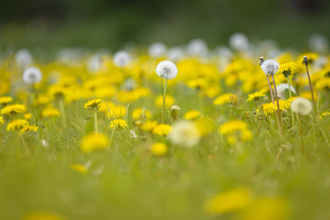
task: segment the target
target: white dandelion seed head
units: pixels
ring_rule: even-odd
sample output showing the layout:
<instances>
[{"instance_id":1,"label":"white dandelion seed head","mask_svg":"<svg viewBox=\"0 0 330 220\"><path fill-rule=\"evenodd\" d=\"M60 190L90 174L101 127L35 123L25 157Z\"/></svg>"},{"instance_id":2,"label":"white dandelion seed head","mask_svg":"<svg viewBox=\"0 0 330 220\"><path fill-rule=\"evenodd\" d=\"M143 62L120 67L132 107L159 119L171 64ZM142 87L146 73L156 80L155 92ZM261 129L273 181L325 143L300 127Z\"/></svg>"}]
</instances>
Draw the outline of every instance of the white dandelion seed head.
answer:
<instances>
[{"instance_id":1,"label":"white dandelion seed head","mask_svg":"<svg viewBox=\"0 0 330 220\"><path fill-rule=\"evenodd\" d=\"M158 58L164 56L166 53L167 48L165 44L160 42L156 42L158 43L154 43L149 47L148 52L149 56L153 58Z\"/></svg>"},{"instance_id":2,"label":"white dandelion seed head","mask_svg":"<svg viewBox=\"0 0 330 220\"><path fill-rule=\"evenodd\" d=\"M308 100L304 98L300 97L294 99L291 104L292 111L297 114L300 115L304 116L310 114L313 108L313 107L312 103Z\"/></svg>"},{"instance_id":3,"label":"white dandelion seed head","mask_svg":"<svg viewBox=\"0 0 330 220\"><path fill-rule=\"evenodd\" d=\"M171 110L180 110L181 108L180 107L176 105L172 105L171 108Z\"/></svg>"},{"instance_id":4,"label":"white dandelion seed head","mask_svg":"<svg viewBox=\"0 0 330 220\"><path fill-rule=\"evenodd\" d=\"M79 49L69 48L62 48L57 52L56 57L57 61L66 65L71 65L69 66L76 65L78 62L79 64L79 56L81 52Z\"/></svg>"},{"instance_id":5,"label":"white dandelion seed head","mask_svg":"<svg viewBox=\"0 0 330 220\"><path fill-rule=\"evenodd\" d=\"M130 63L131 61L131 57L129 53L125 51L120 51L116 53L113 58L113 63L114 61L115 66L119 67L123 67Z\"/></svg>"},{"instance_id":6,"label":"white dandelion seed head","mask_svg":"<svg viewBox=\"0 0 330 220\"><path fill-rule=\"evenodd\" d=\"M215 51L218 56L222 58L231 58L233 55L232 51L227 47L225 46L220 46L216 48Z\"/></svg>"},{"instance_id":7,"label":"white dandelion seed head","mask_svg":"<svg viewBox=\"0 0 330 220\"><path fill-rule=\"evenodd\" d=\"M28 67L33 61L33 60L32 56L29 50L25 49L22 49L20 50L16 53L15 58L16 63L19 67L24 69Z\"/></svg>"},{"instance_id":8,"label":"white dandelion seed head","mask_svg":"<svg viewBox=\"0 0 330 220\"><path fill-rule=\"evenodd\" d=\"M274 75L279 69L279 63L274 60L269 59L265 61L264 61L261 66L261 67L263 71L266 75Z\"/></svg>"},{"instance_id":9,"label":"white dandelion seed head","mask_svg":"<svg viewBox=\"0 0 330 220\"><path fill-rule=\"evenodd\" d=\"M320 53L326 53L328 49L329 45L328 39L323 35L321 34L315 34L311 36L309 40L309 46L312 51Z\"/></svg>"},{"instance_id":10,"label":"white dandelion seed head","mask_svg":"<svg viewBox=\"0 0 330 220\"><path fill-rule=\"evenodd\" d=\"M172 129L168 136L169 140L174 144L185 147L192 147L198 144L200 140L201 136L199 131L198 128L194 122L188 121L179 121L173 125Z\"/></svg>"},{"instance_id":11,"label":"white dandelion seed head","mask_svg":"<svg viewBox=\"0 0 330 220\"><path fill-rule=\"evenodd\" d=\"M178 72L178 70L175 64L171 61L162 61L157 65L156 70L157 75L165 79L172 79L176 77Z\"/></svg>"},{"instance_id":12,"label":"white dandelion seed head","mask_svg":"<svg viewBox=\"0 0 330 220\"><path fill-rule=\"evenodd\" d=\"M103 65L102 56L98 54L96 54L94 55L88 59L87 64L87 68L89 72L94 74L101 69Z\"/></svg>"},{"instance_id":13,"label":"white dandelion seed head","mask_svg":"<svg viewBox=\"0 0 330 220\"><path fill-rule=\"evenodd\" d=\"M284 94L285 89L289 89L288 84L284 83L277 85L277 89L278 97L279 97L283 100L287 99L285 97L285 92ZM290 88L292 92L296 94L296 92L295 88L291 85L290 84Z\"/></svg>"},{"instance_id":14,"label":"white dandelion seed head","mask_svg":"<svg viewBox=\"0 0 330 220\"><path fill-rule=\"evenodd\" d=\"M237 50L247 50L249 47L249 41L246 35L242 33L234 33L236 34L232 34L229 39L229 45L233 48Z\"/></svg>"},{"instance_id":15,"label":"white dandelion seed head","mask_svg":"<svg viewBox=\"0 0 330 220\"><path fill-rule=\"evenodd\" d=\"M171 60L176 61L182 59L184 56L184 52L181 48L177 47L172 47L174 48L170 48L168 52L168 58Z\"/></svg>"},{"instance_id":16,"label":"white dandelion seed head","mask_svg":"<svg viewBox=\"0 0 330 220\"><path fill-rule=\"evenodd\" d=\"M137 84L136 80L133 78L127 78L124 82L124 88L128 90L134 90L132 89L136 88Z\"/></svg>"},{"instance_id":17,"label":"white dandelion seed head","mask_svg":"<svg viewBox=\"0 0 330 220\"><path fill-rule=\"evenodd\" d=\"M324 56L323 55L319 56L315 61L314 59L313 64L315 68L315 69L320 70L326 66L329 62L329 60L327 56Z\"/></svg>"},{"instance_id":18,"label":"white dandelion seed head","mask_svg":"<svg viewBox=\"0 0 330 220\"><path fill-rule=\"evenodd\" d=\"M206 57L208 53L208 50L207 45L205 41L201 39L195 39L191 41L190 41L188 45L187 46L187 52L189 56L202 57Z\"/></svg>"},{"instance_id":19,"label":"white dandelion seed head","mask_svg":"<svg viewBox=\"0 0 330 220\"><path fill-rule=\"evenodd\" d=\"M39 83L42 79L42 73L39 68L34 67L30 67L26 69L25 70L23 74L23 81L27 84L34 84Z\"/></svg>"}]
</instances>

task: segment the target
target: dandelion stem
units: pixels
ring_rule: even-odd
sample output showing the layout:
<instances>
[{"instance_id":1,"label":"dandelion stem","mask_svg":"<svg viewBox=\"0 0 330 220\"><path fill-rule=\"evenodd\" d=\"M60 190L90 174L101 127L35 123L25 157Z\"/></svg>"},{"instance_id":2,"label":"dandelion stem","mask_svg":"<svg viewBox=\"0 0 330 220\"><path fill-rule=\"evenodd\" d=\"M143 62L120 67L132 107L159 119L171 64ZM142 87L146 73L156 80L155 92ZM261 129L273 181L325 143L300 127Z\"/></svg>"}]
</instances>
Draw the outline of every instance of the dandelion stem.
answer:
<instances>
[{"instance_id":1,"label":"dandelion stem","mask_svg":"<svg viewBox=\"0 0 330 220\"><path fill-rule=\"evenodd\" d=\"M95 123L95 132L97 135L98 130L97 123L97 110L94 110L94 114L95 118L94 117Z\"/></svg>"},{"instance_id":2,"label":"dandelion stem","mask_svg":"<svg viewBox=\"0 0 330 220\"><path fill-rule=\"evenodd\" d=\"M275 106L274 99L271 86L270 83L269 77L267 73L267 79L268 83L271 96L272 100L272 102ZM278 115L275 111L275 114L276 120L280 134L282 134L281 128L279 122Z\"/></svg>"},{"instance_id":3,"label":"dandelion stem","mask_svg":"<svg viewBox=\"0 0 330 220\"><path fill-rule=\"evenodd\" d=\"M167 80L166 78L165 80L165 84L164 89L163 100L162 115L162 121L160 122L164 123L164 112L165 108L166 94Z\"/></svg>"},{"instance_id":4,"label":"dandelion stem","mask_svg":"<svg viewBox=\"0 0 330 220\"><path fill-rule=\"evenodd\" d=\"M303 62L305 65L308 78L311 92L313 104L314 108L314 111L316 111L316 106L314 97L312 84L311 81L309 72L308 67L307 56L306 55L303 59Z\"/></svg>"},{"instance_id":5,"label":"dandelion stem","mask_svg":"<svg viewBox=\"0 0 330 220\"><path fill-rule=\"evenodd\" d=\"M291 93L290 78L288 75L287 79L288 83L289 95L290 99L292 97ZM294 127L294 113L291 107L290 106L291 112L291 117L292 123L292 127Z\"/></svg>"},{"instance_id":6,"label":"dandelion stem","mask_svg":"<svg viewBox=\"0 0 330 220\"><path fill-rule=\"evenodd\" d=\"M277 110L280 124L281 127L281 124L282 126L281 115L279 104L277 91L276 84L274 77L274 75L272 75L272 77L274 88L275 93L276 97L277 106Z\"/></svg>"}]
</instances>

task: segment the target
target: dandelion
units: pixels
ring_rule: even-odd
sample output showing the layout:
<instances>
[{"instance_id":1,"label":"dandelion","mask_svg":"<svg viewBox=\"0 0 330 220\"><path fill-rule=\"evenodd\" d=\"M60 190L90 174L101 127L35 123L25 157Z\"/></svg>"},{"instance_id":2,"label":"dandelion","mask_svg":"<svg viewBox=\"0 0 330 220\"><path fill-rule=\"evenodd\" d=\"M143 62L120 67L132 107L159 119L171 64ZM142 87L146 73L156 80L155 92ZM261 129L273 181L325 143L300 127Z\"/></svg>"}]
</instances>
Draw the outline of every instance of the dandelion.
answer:
<instances>
[{"instance_id":1,"label":"dandelion","mask_svg":"<svg viewBox=\"0 0 330 220\"><path fill-rule=\"evenodd\" d=\"M221 95L213 101L213 104L216 105L220 105L231 102L232 99L234 103L235 101L237 104L237 96L233 94L227 93Z\"/></svg>"},{"instance_id":2,"label":"dandelion","mask_svg":"<svg viewBox=\"0 0 330 220\"><path fill-rule=\"evenodd\" d=\"M112 128L116 128L118 127L124 129L125 131L128 126L126 121L122 119L116 119L110 122L110 127Z\"/></svg>"},{"instance_id":3,"label":"dandelion","mask_svg":"<svg viewBox=\"0 0 330 220\"><path fill-rule=\"evenodd\" d=\"M26 69L23 74L23 80L26 84L30 84L33 85L37 83L41 82L42 78L42 74L39 68L34 67L30 67Z\"/></svg>"},{"instance_id":4,"label":"dandelion","mask_svg":"<svg viewBox=\"0 0 330 220\"><path fill-rule=\"evenodd\" d=\"M8 103L13 101L12 97L4 96L5 97L0 97L0 104L5 105L9 104Z\"/></svg>"},{"instance_id":5,"label":"dandelion","mask_svg":"<svg viewBox=\"0 0 330 220\"><path fill-rule=\"evenodd\" d=\"M247 50L249 47L249 41L246 35L242 33L236 33L232 35L231 35L229 39L229 45L233 48L237 50Z\"/></svg>"},{"instance_id":6,"label":"dandelion","mask_svg":"<svg viewBox=\"0 0 330 220\"><path fill-rule=\"evenodd\" d=\"M170 95L166 95L165 106L166 107L172 107L170 106L174 105L175 99L174 97ZM163 105L163 97L161 94L159 97L158 95L155 101L156 106L158 107L162 107Z\"/></svg>"},{"instance_id":7,"label":"dandelion","mask_svg":"<svg viewBox=\"0 0 330 220\"><path fill-rule=\"evenodd\" d=\"M219 129L220 133L227 136L227 141L232 144L236 143L238 139L239 140L243 142L250 141L248 140L252 139L252 135L251 131L248 130L247 125L245 122L237 120L231 120L233 121L229 121L221 125Z\"/></svg>"},{"instance_id":8,"label":"dandelion","mask_svg":"<svg viewBox=\"0 0 330 220\"><path fill-rule=\"evenodd\" d=\"M320 120L321 119L323 119L323 117L330 115L330 112L326 111L325 111L323 112L319 115ZM0 125L1 123L1 118L0 120Z\"/></svg>"},{"instance_id":9,"label":"dandelion","mask_svg":"<svg viewBox=\"0 0 330 220\"><path fill-rule=\"evenodd\" d=\"M86 174L88 170L87 169L86 167L80 164L77 163L75 164L70 165L70 168L73 170L83 174Z\"/></svg>"},{"instance_id":10,"label":"dandelion","mask_svg":"<svg viewBox=\"0 0 330 220\"><path fill-rule=\"evenodd\" d=\"M91 152L99 149L103 149L106 148L109 144L109 139L105 135L98 133L90 133L83 138L81 146L82 151L87 152Z\"/></svg>"},{"instance_id":11,"label":"dandelion","mask_svg":"<svg viewBox=\"0 0 330 220\"><path fill-rule=\"evenodd\" d=\"M123 67L127 65L131 62L131 58L129 54L125 51L120 51L116 53L113 58L113 63L114 61L115 66L119 67Z\"/></svg>"},{"instance_id":12,"label":"dandelion","mask_svg":"<svg viewBox=\"0 0 330 220\"><path fill-rule=\"evenodd\" d=\"M171 108L170 115L172 119L173 122L177 121L177 120L179 116L178 112L181 108L180 107L176 105L172 105Z\"/></svg>"},{"instance_id":13,"label":"dandelion","mask_svg":"<svg viewBox=\"0 0 330 220\"><path fill-rule=\"evenodd\" d=\"M199 57L206 57L208 53L208 49L205 41L201 39L195 39L191 41L190 41L188 45L187 46L187 52L190 56Z\"/></svg>"},{"instance_id":14,"label":"dandelion","mask_svg":"<svg viewBox=\"0 0 330 220\"><path fill-rule=\"evenodd\" d=\"M37 131L38 129L38 127L34 125L27 125L20 130L21 134L28 133L31 131Z\"/></svg>"},{"instance_id":15,"label":"dandelion","mask_svg":"<svg viewBox=\"0 0 330 220\"><path fill-rule=\"evenodd\" d=\"M277 107L272 103L266 103L262 105L263 112L267 115L266 116L270 114L271 114L277 110Z\"/></svg>"},{"instance_id":16,"label":"dandelion","mask_svg":"<svg viewBox=\"0 0 330 220\"><path fill-rule=\"evenodd\" d=\"M18 104L14 104L16 105L11 105L7 106L1 110L1 115L7 115L7 116L9 115L22 113L26 112L26 107L24 105Z\"/></svg>"},{"instance_id":17,"label":"dandelion","mask_svg":"<svg viewBox=\"0 0 330 220\"><path fill-rule=\"evenodd\" d=\"M147 131L149 132L153 131L153 130L157 125L157 121L147 121L141 125L141 130Z\"/></svg>"},{"instance_id":18,"label":"dandelion","mask_svg":"<svg viewBox=\"0 0 330 220\"><path fill-rule=\"evenodd\" d=\"M192 111L189 111L184 114L184 118L187 120L193 120L197 118L201 115L199 111L195 110L190 110Z\"/></svg>"},{"instance_id":19,"label":"dandelion","mask_svg":"<svg viewBox=\"0 0 330 220\"><path fill-rule=\"evenodd\" d=\"M14 120L7 125L7 131L11 131L10 130L14 132L15 131L19 131L24 127L27 125L28 125L28 121L21 119L18 119Z\"/></svg>"},{"instance_id":20,"label":"dandelion","mask_svg":"<svg viewBox=\"0 0 330 220\"><path fill-rule=\"evenodd\" d=\"M134 120L143 119L150 119L151 117L151 113L145 108L137 108L139 109L135 109L132 113L132 118L133 116Z\"/></svg>"},{"instance_id":21,"label":"dandelion","mask_svg":"<svg viewBox=\"0 0 330 220\"><path fill-rule=\"evenodd\" d=\"M59 116L60 114L60 113L57 109L52 107L47 107L49 108L46 108L41 111L41 115L43 118L47 118L55 116Z\"/></svg>"},{"instance_id":22,"label":"dandelion","mask_svg":"<svg viewBox=\"0 0 330 220\"><path fill-rule=\"evenodd\" d=\"M308 60L306 55L305 57L304 55L302 63L303 61L304 65L305 63L306 71L308 77L310 88L310 90L312 98L314 110L316 111L316 107L313 91L313 87L311 81L309 72L308 67ZM316 116L315 119L316 121Z\"/></svg>"},{"instance_id":23,"label":"dandelion","mask_svg":"<svg viewBox=\"0 0 330 220\"><path fill-rule=\"evenodd\" d=\"M201 135L198 128L194 122L188 121L180 121L174 124L168 137L170 141L174 144L179 145L185 147L192 147L198 144L200 140L201 136Z\"/></svg>"},{"instance_id":24,"label":"dandelion","mask_svg":"<svg viewBox=\"0 0 330 220\"><path fill-rule=\"evenodd\" d=\"M5 123L5 122L2 116L0 116L0 125Z\"/></svg>"},{"instance_id":25,"label":"dandelion","mask_svg":"<svg viewBox=\"0 0 330 220\"><path fill-rule=\"evenodd\" d=\"M156 43L154 43L149 47L148 52L149 56L155 58L159 58L163 56L164 54L165 56L166 50L166 45L164 43L158 42Z\"/></svg>"},{"instance_id":26,"label":"dandelion","mask_svg":"<svg viewBox=\"0 0 330 220\"><path fill-rule=\"evenodd\" d=\"M153 154L157 156L162 156L166 154L168 150L166 145L160 142L156 142L158 143L153 144L151 148L152 155Z\"/></svg>"},{"instance_id":27,"label":"dandelion","mask_svg":"<svg viewBox=\"0 0 330 220\"><path fill-rule=\"evenodd\" d=\"M163 97L162 116L162 124L164 121L164 115L166 96L167 79L172 79L176 77L178 70L176 66L173 62L169 61L162 61L157 65L156 70L157 75L165 79L165 83Z\"/></svg>"},{"instance_id":28,"label":"dandelion","mask_svg":"<svg viewBox=\"0 0 330 220\"><path fill-rule=\"evenodd\" d=\"M240 210L248 205L251 201L252 200L250 191L244 188L238 188L236 189L230 190L219 194L211 198L205 203L204 207L206 212L210 214L222 214Z\"/></svg>"},{"instance_id":29,"label":"dandelion","mask_svg":"<svg viewBox=\"0 0 330 220\"><path fill-rule=\"evenodd\" d=\"M92 56L88 59L87 64L87 68L90 73L94 74L98 72L102 67L103 65L102 56L100 54L96 54Z\"/></svg>"},{"instance_id":30,"label":"dandelion","mask_svg":"<svg viewBox=\"0 0 330 220\"><path fill-rule=\"evenodd\" d=\"M117 106L116 106L112 108L111 109L109 105L110 110L110 114L108 111L108 117L111 118L118 118L123 117L125 116L127 111L125 106L119 105Z\"/></svg>"},{"instance_id":31,"label":"dandelion","mask_svg":"<svg viewBox=\"0 0 330 220\"><path fill-rule=\"evenodd\" d=\"M27 120L31 119L33 115L31 114L33 113L27 113L23 115L26 120Z\"/></svg>"},{"instance_id":32,"label":"dandelion","mask_svg":"<svg viewBox=\"0 0 330 220\"><path fill-rule=\"evenodd\" d=\"M84 104L84 108L88 108L90 110L94 110L94 116L95 132L96 134L98 130L97 127L97 112L101 106L101 103L104 102L100 99L93 99L95 100L88 101L88 102Z\"/></svg>"},{"instance_id":33,"label":"dandelion","mask_svg":"<svg viewBox=\"0 0 330 220\"><path fill-rule=\"evenodd\" d=\"M312 103L308 100L304 98L300 97L294 99L291 104L291 107L294 113L304 116L310 114L313 108Z\"/></svg>"},{"instance_id":34,"label":"dandelion","mask_svg":"<svg viewBox=\"0 0 330 220\"><path fill-rule=\"evenodd\" d=\"M255 100L253 101L259 101L260 98L265 96L264 94L258 91L259 92L252 93L248 95L248 97L247 101L251 102L251 101Z\"/></svg>"},{"instance_id":35,"label":"dandelion","mask_svg":"<svg viewBox=\"0 0 330 220\"><path fill-rule=\"evenodd\" d=\"M170 125L164 124L159 124L157 125L153 128L152 133L155 134L162 136L166 136L168 135L172 128Z\"/></svg>"},{"instance_id":36,"label":"dandelion","mask_svg":"<svg viewBox=\"0 0 330 220\"><path fill-rule=\"evenodd\" d=\"M267 76L270 75L272 76L273 75L279 70L279 65L280 67L279 63L274 60L269 59L265 61L261 64L261 67L263 71Z\"/></svg>"}]
</instances>

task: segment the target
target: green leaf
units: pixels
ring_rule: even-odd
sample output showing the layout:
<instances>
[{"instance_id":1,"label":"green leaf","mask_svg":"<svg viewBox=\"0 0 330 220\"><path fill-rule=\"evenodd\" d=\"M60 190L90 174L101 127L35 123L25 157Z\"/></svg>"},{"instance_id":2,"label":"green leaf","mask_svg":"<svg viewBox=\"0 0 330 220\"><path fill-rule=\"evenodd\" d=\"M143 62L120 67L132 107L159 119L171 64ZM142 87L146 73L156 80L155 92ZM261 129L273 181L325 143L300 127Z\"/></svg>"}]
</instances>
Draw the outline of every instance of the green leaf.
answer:
<instances>
[{"instance_id":1,"label":"green leaf","mask_svg":"<svg viewBox=\"0 0 330 220\"><path fill-rule=\"evenodd\" d=\"M284 94L285 98L286 99L290 98L289 89L288 88L284 90ZM296 97L296 95L291 89L291 97Z\"/></svg>"}]
</instances>

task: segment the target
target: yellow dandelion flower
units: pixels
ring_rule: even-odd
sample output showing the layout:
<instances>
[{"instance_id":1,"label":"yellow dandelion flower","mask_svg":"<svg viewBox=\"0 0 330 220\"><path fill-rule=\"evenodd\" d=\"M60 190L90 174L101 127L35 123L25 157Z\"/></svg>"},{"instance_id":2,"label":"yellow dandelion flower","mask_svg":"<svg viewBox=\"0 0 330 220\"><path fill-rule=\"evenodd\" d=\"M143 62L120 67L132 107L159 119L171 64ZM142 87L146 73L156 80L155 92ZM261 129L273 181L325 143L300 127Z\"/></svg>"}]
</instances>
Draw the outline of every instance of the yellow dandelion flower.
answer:
<instances>
[{"instance_id":1,"label":"yellow dandelion flower","mask_svg":"<svg viewBox=\"0 0 330 220\"><path fill-rule=\"evenodd\" d=\"M121 128L125 130L128 126L126 121L122 119L116 119L110 122L110 127L113 128L117 128L117 127Z\"/></svg>"},{"instance_id":2,"label":"yellow dandelion flower","mask_svg":"<svg viewBox=\"0 0 330 220\"><path fill-rule=\"evenodd\" d=\"M326 111L325 111L323 112L319 115L320 120L321 119L323 119L323 117L330 115L330 112ZM1 120L1 119L0 118L0 120ZM0 123L1 123L1 122L0 121Z\"/></svg>"},{"instance_id":3,"label":"yellow dandelion flower","mask_svg":"<svg viewBox=\"0 0 330 220\"><path fill-rule=\"evenodd\" d=\"M141 88L136 88L134 91L134 92L137 96L137 97L141 98L142 97L146 97L150 95L150 90L148 88L140 87Z\"/></svg>"},{"instance_id":4,"label":"yellow dandelion flower","mask_svg":"<svg viewBox=\"0 0 330 220\"><path fill-rule=\"evenodd\" d=\"M289 107L290 107L293 100L297 98L298 97L291 97L286 100L287 105L289 105Z\"/></svg>"},{"instance_id":5,"label":"yellow dandelion flower","mask_svg":"<svg viewBox=\"0 0 330 220\"><path fill-rule=\"evenodd\" d=\"M172 128L170 125L164 124L160 124L156 126L155 126L152 132L154 134L155 134L159 135L164 136L168 135Z\"/></svg>"},{"instance_id":6,"label":"yellow dandelion flower","mask_svg":"<svg viewBox=\"0 0 330 220\"><path fill-rule=\"evenodd\" d=\"M82 151L87 152L95 151L96 150L106 148L109 144L109 139L105 135L98 133L90 133L83 138L81 146Z\"/></svg>"},{"instance_id":7,"label":"yellow dandelion flower","mask_svg":"<svg viewBox=\"0 0 330 220\"><path fill-rule=\"evenodd\" d=\"M167 94L166 97L165 106L168 107L172 107L170 106L174 105L175 100L173 96ZM157 97L155 103L157 107L162 107L163 105L163 99L162 95L161 95Z\"/></svg>"},{"instance_id":8,"label":"yellow dandelion flower","mask_svg":"<svg viewBox=\"0 0 330 220\"><path fill-rule=\"evenodd\" d=\"M151 149L152 154L156 155L157 156L161 156L166 154L168 150L166 145L162 143L158 142L154 144L153 145Z\"/></svg>"},{"instance_id":9,"label":"yellow dandelion flower","mask_svg":"<svg viewBox=\"0 0 330 220\"><path fill-rule=\"evenodd\" d=\"M138 94L137 94L133 91L122 91L118 92L118 100L123 103L129 103L137 101L139 98Z\"/></svg>"},{"instance_id":10,"label":"yellow dandelion flower","mask_svg":"<svg viewBox=\"0 0 330 220\"><path fill-rule=\"evenodd\" d=\"M65 218L62 218L62 217L52 213L42 212L35 212L37 213L32 213L24 217L23 220L65 220Z\"/></svg>"},{"instance_id":11,"label":"yellow dandelion flower","mask_svg":"<svg viewBox=\"0 0 330 220\"><path fill-rule=\"evenodd\" d=\"M27 125L21 129L20 132L21 134L30 132L31 131L35 131L35 133L38 129L38 127L29 125Z\"/></svg>"},{"instance_id":12,"label":"yellow dandelion flower","mask_svg":"<svg viewBox=\"0 0 330 220\"><path fill-rule=\"evenodd\" d=\"M233 94L227 93L225 94L223 94L221 95L213 101L213 104L216 105L221 105L227 103L233 102L237 102L237 96Z\"/></svg>"},{"instance_id":13,"label":"yellow dandelion flower","mask_svg":"<svg viewBox=\"0 0 330 220\"><path fill-rule=\"evenodd\" d=\"M70 167L71 169L80 173L84 174L88 173L86 172L88 171L86 167L80 164L76 163L77 164L72 164Z\"/></svg>"},{"instance_id":14,"label":"yellow dandelion flower","mask_svg":"<svg viewBox=\"0 0 330 220\"><path fill-rule=\"evenodd\" d=\"M8 103L13 101L12 97L4 96L6 97L0 97L0 104L4 105L8 104Z\"/></svg>"},{"instance_id":15,"label":"yellow dandelion flower","mask_svg":"<svg viewBox=\"0 0 330 220\"><path fill-rule=\"evenodd\" d=\"M157 126L157 121L146 121L146 122L142 124L141 129L142 130L150 132Z\"/></svg>"},{"instance_id":16,"label":"yellow dandelion flower","mask_svg":"<svg viewBox=\"0 0 330 220\"><path fill-rule=\"evenodd\" d=\"M117 118L124 117L126 114L126 110L125 106L119 105L120 106L116 106L112 108L110 108L110 115L108 111L107 112L109 118Z\"/></svg>"},{"instance_id":17,"label":"yellow dandelion flower","mask_svg":"<svg viewBox=\"0 0 330 220\"><path fill-rule=\"evenodd\" d=\"M251 101L255 100L259 100L260 98L266 96L264 94L259 91L257 91L257 92L249 94L248 97L247 101L251 102Z\"/></svg>"},{"instance_id":18,"label":"yellow dandelion flower","mask_svg":"<svg viewBox=\"0 0 330 220\"><path fill-rule=\"evenodd\" d=\"M206 212L210 214L218 214L229 213L235 211L241 210L241 209L246 207L251 201L251 194L249 190L242 188L237 188L239 189L235 189L221 193L216 196L212 198L211 198L206 202L204 207Z\"/></svg>"},{"instance_id":19,"label":"yellow dandelion flower","mask_svg":"<svg viewBox=\"0 0 330 220\"><path fill-rule=\"evenodd\" d=\"M38 105L36 106L40 105L39 106L47 104L50 102L50 98L48 94L40 94L36 99L35 101L34 99L34 105Z\"/></svg>"},{"instance_id":20,"label":"yellow dandelion flower","mask_svg":"<svg viewBox=\"0 0 330 220\"><path fill-rule=\"evenodd\" d=\"M188 120L192 120L198 118L200 116L200 112L196 110L193 110L189 111L184 114L184 118Z\"/></svg>"},{"instance_id":21,"label":"yellow dandelion flower","mask_svg":"<svg viewBox=\"0 0 330 220\"><path fill-rule=\"evenodd\" d=\"M28 121L21 119L18 119L14 120L7 125L7 131L11 131L10 130L14 132L14 131L18 131L24 127L24 126L28 125Z\"/></svg>"},{"instance_id":22,"label":"yellow dandelion flower","mask_svg":"<svg viewBox=\"0 0 330 220\"><path fill-rule=\"evenodd\" d=\"M102 101L103 103L102 99L93 99L95 100L91 100L84 104L84 108L88 108L90 110L99 110L99 109L101 106Z\"/></svg>"},{"instance_id":23,"label":"yellow dandelion flower","mask_svg":"<svg viewBox=\"0 0 330 220\"><path fill-rule=\"evenodd\" d=\"M244 142L248 141L252 139L252 134L250 130L248 130L246 122L237 120L231 120L233 121L229 121L220 126L219 130L221 134L226 135L227 135L227 141L231 144L233 144L240 140L243 142Z\"/></svg>"},{"instance_id":24,"label":"yellow dandelion flower","mask_svg":"<svg viewBox=\"0 0 330 220\"><path fill-rule=\"evenodd\" d=\"M271 114L277 110L277 106L275 104L271 103L266 103L262 105L262 108L266 116L270 114Z\"/></svg>"},{"instance_id":25,"label":"yellow dandelion flower","mask_svg":"<svg viewBox=\"0 0 330 220\"><path fill-rule=\"evenodd\" d=\"M41 111L41 115L44 119L45 118L56 116L59 116L60 114L60 113L57 109L52 107L49 107L44 109Z\"/></svg>"},{"instance_id":26,"label":"yellow dandelion flower","mask_svg":"<svg viewBox=\"0 0 330 220\"><path fill-rule=\"evenodd\" d=\"M112 110L115 106L115 104L111 102L107 101L109 102L102 102L100 105L99 111L101 112L108 113L111 108Z\"/></svg>"},{"instance_id":27,"label":"yellow dandelion flower","mask_svg":"<svg viewBox=\"0 0 330 220\"><path fill-rule=\"evenodd\" d=\"M103 98L105 97L110 98L115 94L116 90L114 87L110 86L105 86L107 87L96 88L94 92L95 96L95 97L100 98L98 97Z\"/></svg>"},{"instance_id":28,"label":"yellow dandelion flower","mask_svg":"<svg viewBox=\"0 0 330 220\"><path fill-rule=\"evenodd\" d=\"M307 98L305 99L312 100L312 95L310 91L306 91L301 93L300 92L300 97ZM318 99L318 95L316 91L313 92L314 98L316 101Z\"/></svg>"},{"instance_id":29,"label":"yellow dandelion flower","mask_svg":"<svg viewBox=\"0 0 330 220\"><path fill-rule=\"evenodd\" d=\"M0 116L0 124L4 124L5 122L2 116Z\"/></svg>"},{"instance_id":30,"label":"yellow dandelion flower","mask_svg":"<svg viewBox=\"0 0 330 220\"><path fill-rule=\"evenodd\" d=\"M197 78L199 79L194 79L187 82L188 87L195 89L203 89L207 87L209 83L207 81L205 78Z\"/></svg>"},{"instance_id":31,"label":"yellow dandelion flower","mask_svg":"<svg viewBox=\"0 0 330 220\"><path fill-rule=\"evenodd\" d=\"M11 105L7 106L1 110L1 115L8 115L22 113L26 112L26 107L24 105L18 104L14 104L16 105Z\"/></svg>"},{"instance_id":32,"label":"yellow dandelion flower","mask_svg":"<svg viewBox=\"0 0 330 220\"><path fill-rule=\"evenodd\" d=\"M278 100L279 104L280 111L284 111L285 109L289 109L290 108L290 104L286 101L282 100ZM277 108L277 103L276 105L276 110Z\"/></svg>"},{"instance_id":33,"label":"yellow dandelion flower","mask_svg":"<svg viewBox=\"0 0 330 220\"><path fill-rule=\"evenodd\" d=\"M137 108L139 109L135 109L132 114L132 116L135 120L142 119L149 119L151 118L151 114L147 109L143 108Z\"/></svg>"},{"instance_id":34,"label":"yellow dandelion flower","mask_svg":"<svg viewBox=\"0 0 330 220\"><path fill-rule=\"evenodd\" d=\"M31 119L33 115L32 113L26 113L25 115L24 113L24 118L27 120Z\"/></svg>"},{"instance_id":35,"label":"yellow dandelion flower","mask_svg":"<svg viewBox=\"0 0 330 220\"><path fill-rule=\"evenodd\" d=\"M297 72L297 69L298 63L294 62L287 62L285 63L280 65L279 71L276 73L278 74L282 73L285 77L287 77Z\"/></svg>"}]
</instances>

